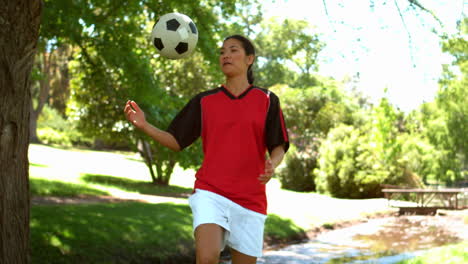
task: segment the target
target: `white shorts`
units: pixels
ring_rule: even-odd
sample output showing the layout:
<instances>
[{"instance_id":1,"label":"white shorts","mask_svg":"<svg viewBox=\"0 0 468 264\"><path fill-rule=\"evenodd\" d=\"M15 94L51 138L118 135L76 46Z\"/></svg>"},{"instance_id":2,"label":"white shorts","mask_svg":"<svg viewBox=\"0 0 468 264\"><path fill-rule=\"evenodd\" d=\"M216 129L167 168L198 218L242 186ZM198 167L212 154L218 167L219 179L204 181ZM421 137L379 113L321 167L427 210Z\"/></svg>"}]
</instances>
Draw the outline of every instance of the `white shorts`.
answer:
<instances>
[{"instance_id":1,"label":"white shorts","mask_svg":"<svg viewBox=\"0 0 468 264\"><path fill-rule=\"evenodd\" d=\"M202 224L206 224L210 223L220 225L225 231L223 244L221 250L223 250L226 245L244 254L255 257L261 257L263 248L263 237L265 220L267 216L245 208L222 196L206 190L196 189L195 193L190 196L189 201L193 216L193 230L195 231L198 226Z\"/></svg>"}]
</instances>

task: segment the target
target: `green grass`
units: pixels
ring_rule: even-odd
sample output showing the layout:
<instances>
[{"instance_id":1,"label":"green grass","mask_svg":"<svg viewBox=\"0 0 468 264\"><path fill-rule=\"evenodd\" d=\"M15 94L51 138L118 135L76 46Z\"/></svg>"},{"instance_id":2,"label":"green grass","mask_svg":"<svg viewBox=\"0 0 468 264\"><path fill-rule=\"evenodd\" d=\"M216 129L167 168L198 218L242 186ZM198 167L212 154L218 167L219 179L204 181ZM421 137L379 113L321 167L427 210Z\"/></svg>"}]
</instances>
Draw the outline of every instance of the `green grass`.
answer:
<instances>
[{"instance_id":1,"label":"green grass","mask_svg":"<svg viewBox=\"0 0 468 264\"><path fill-rule=\"evenodd\" d=\"M170 185L165 187L153 185L146 166L135 153L94 151L82 149L53 147L32 144L29 149L30 171L30 188L32 196L93 196L104 195L135 198L134 193L149 196L169 196L172 203L138 203L134 202L72 205L33 205L31 209L31 247L32 263L161 263L170 258L172 263L190 263L193 257L194 244L192 233L192 218L186 197L191 192L194 181L194 171L176 168L171 178ZM265 240L269 242L286 242L303 239L305 235L304 231L323 226L331 226L336 222L352 220L388 210L386 199L355 200L337 199L314 193L301 193L282 190L278 179L272 179L267 186L267 193L269 200L269 214L265 226ZM416 262L412 263L461 263L468 258L464 252L465 244L453 248L443 249L424 259L442 259L437 262ZM453 257L458 259L462 258L462 262L443 262Z\"/></svg>"},{"instance_id":2,"label":"green grass","mask_svg":"<svg viewBox=\"0 0 468 264\"><path fill-rule=\"evenodd\" d=\"M51 196L70 197L84 195L96 195L127 196L124 194L138 194L168 196L180 198L186 198L191 192L193 188L186 186L160 186L153 184L146 165L134 153L116 152L105 152L71 148L62 148L39 145L30 145L30 188L32 196ZM179 174L185 172L178 169Z\"/></svg>"},{"instance_id":3,"label":"green grass","mask_svg":"<svg viewBox=\"0 0 468 264\"><path fill-rule=\"evenodd\" d=\"M423 264L434 263L455 264L468 263L468 251L466 250L468 247L468 243L466 241L458 244L445 246L433 249L421 256L407 260L402 261L397 264Z\"/></svg>"},{"instance_id":4,"label":"green grass","mask_svg":"<svg viewBox=\"0 0 468 264\"><path fill-rule=\"evenodd\" d=\"M30 223L31 233L32 263L160 263L170 257L178 256L180 258L190 259L193 254L192 222L190 208L186 205L163 204L125 203L118 203L114 204L62 205L32 206Z\"/></svg>"},{"instance_id":5,"label":"green grass","mask_svg":"<svg viewBox=\"0 0 468 264\"><path fill-rule=\"evenodd\" d=\"M165 196L182 197L186 197L192 192L192 188L187 188L179 186L163 186L157 185L147 181L134 180L126 178L115 177L106 175L90 174L85 174L82 176L82 180L87 183L95 184L103 186L108 186L120 189L124 191L137 193L144 194Z\"/></svg>"},{"instance_id":6,"label":"green grass","mask_svg":"<svg viewBox=\"0 0 468 264\"><path fill-rule=\"evenodd\" d=\"M115 203L113 204L62 205L33 206L31 210L31 245L32 263L167 263L170 258L171 263L190 263L194 256L194 246L191 211L188 205L131 203ZM265 233L267 237L286 241L294 238L301 229L296 226L289 220L274 215L268 217Z\"/></svg>"},{"instance_id":7,"label":"green grass","mask_svg":"<svg viewBox=\"0 0 468 264\"><path fill-rule=\"evenodd\" d=\"M181 204L167 203L154 204L133 202L69 205L32 205L30 223L31 231L31 251L32 263L191 263L194 256L194 242L192 232L192 218L186 197L193 189L193 171L184 171L178 168L172 177L170 186L159 186L152 184L146 166L132 154L124 153L109 153L70 148L66 149L36 145L30 145L30 191L33 196L57 196L70 197L87 195L92 196L106 195L121 196L132 193L183 198ZM265 236L267 240L280 242L300 239L304 237L304 231L291 220L272 214L266 219Z\"/></svg>"},{"instance_id":8,"label":"green grass","mask_svg":"<svg viewBox=\"0 0 468 264\"><path fill-rule=\"evenodd\" d=\"M61 181L53 180L49 180L37 178L30 178L30 191L32 195L43 196L51 196L72 197L82 195L89 195L93 196L104 195L109 195L108 192L93 188L85 184L73 183L69 183Z\"/></svg>"},{"instance_id":9,"label":"green grass","mask_svg":"<svg viewBox=\"0 0 468 264\"><path fill-rule=\"evenodd\" d=\"M305 231L300 227L295 224L292 220L285 218L279 216L274 214L269 214L266 220L264 234L265 232L265 240L268 242L276 242L274 243L283 242L303 240L307 238Z\"/></svg>"}]
</instances>

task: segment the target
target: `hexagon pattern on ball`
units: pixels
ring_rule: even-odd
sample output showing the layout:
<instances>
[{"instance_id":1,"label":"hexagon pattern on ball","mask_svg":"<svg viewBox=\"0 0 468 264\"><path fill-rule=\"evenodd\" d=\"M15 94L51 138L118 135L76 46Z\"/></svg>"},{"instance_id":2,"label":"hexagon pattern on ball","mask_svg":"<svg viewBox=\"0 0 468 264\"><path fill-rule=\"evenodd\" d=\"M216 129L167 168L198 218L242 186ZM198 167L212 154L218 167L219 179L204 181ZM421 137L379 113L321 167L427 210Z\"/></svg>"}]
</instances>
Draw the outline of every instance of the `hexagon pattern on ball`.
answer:
<instances>
[{"instance_id":1,"label":"hexagon pattern on ball","mask_svg":"<svg viewBox=\"0 0 468 264\"><path fill-rule=\"evenodd\" d=\"M198 39L198 31L194 22L186 15L178 13L169 13L160 17L152 29L151 36L152 44L156 47L156 51L163 57L171 59L180 59L189 56L195 49Z\"/></svg>"}]
</instances>

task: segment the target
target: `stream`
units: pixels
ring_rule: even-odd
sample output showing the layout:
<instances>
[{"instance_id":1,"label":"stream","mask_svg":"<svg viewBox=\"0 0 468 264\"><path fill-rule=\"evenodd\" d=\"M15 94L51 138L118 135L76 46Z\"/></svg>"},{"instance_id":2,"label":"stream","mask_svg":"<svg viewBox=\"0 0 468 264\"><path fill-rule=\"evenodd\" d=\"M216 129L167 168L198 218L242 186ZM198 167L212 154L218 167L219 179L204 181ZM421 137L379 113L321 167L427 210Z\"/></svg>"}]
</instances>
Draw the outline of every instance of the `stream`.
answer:
<instances>
[{"instance_id":1,"label":"stream","mask_svg":"<svg viewBox=\"0 0 468 264\"><path fill-rule=\"evenodd\" d=\"M285 264L360 263L394 263L423 254L429 249L436 247L468 240L468 231L462 216L399 216L368 220L368 222L341 229L334 230L320 234L314 239L306 243L293 245L274 251L267 251L262 258L258 259L257 264Z\"/></svg>"}]
</instances>

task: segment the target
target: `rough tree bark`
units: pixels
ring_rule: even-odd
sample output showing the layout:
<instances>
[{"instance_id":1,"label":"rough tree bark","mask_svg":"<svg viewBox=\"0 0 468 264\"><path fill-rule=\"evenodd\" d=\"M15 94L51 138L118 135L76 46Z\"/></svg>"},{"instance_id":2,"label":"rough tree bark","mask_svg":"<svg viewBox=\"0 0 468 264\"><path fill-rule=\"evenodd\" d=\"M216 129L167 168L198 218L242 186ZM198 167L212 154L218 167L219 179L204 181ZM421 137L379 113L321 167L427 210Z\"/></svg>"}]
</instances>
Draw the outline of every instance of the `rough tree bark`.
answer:
<instances>
[{"instance_id":1,"label":"rough tree bark","mask_svg":"<svg viewBox=\"0 0 468 264\"><path fill-rule=\"evenodd\" d=\"M28 158L30 101L30 74L34 60L39 31L42 1L36 0L1 0L0 7L0 264L29 263L29 195Z\"/></svg>"}]
</instances>

